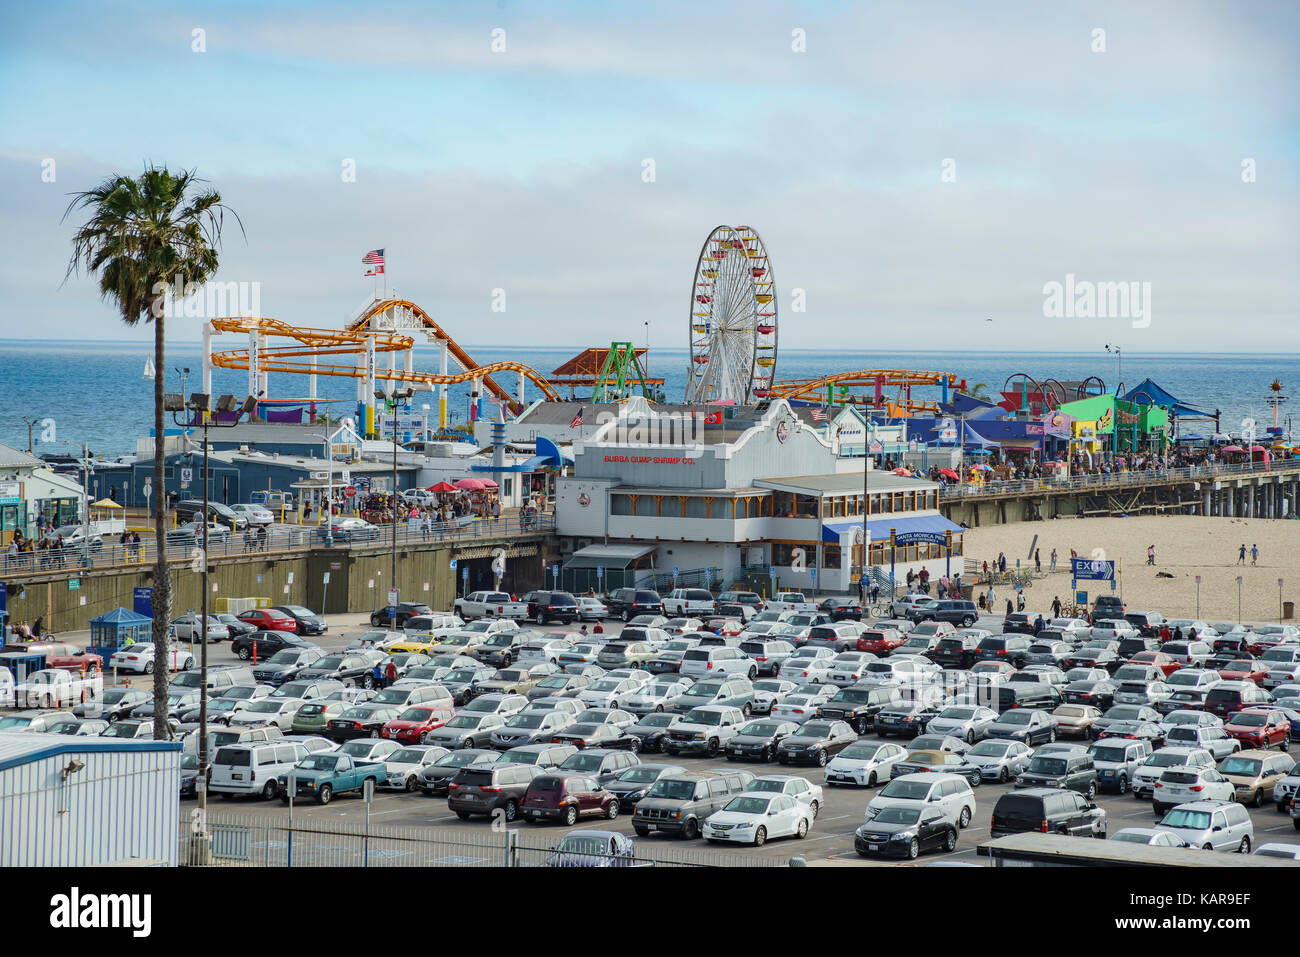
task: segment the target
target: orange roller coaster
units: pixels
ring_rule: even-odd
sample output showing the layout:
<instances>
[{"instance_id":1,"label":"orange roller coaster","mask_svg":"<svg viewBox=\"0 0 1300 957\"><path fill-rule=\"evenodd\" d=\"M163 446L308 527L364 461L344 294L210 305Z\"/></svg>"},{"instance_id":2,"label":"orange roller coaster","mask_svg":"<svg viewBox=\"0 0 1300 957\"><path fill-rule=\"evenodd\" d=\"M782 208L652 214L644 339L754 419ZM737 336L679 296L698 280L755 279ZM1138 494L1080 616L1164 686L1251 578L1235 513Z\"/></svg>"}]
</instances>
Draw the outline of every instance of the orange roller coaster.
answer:
<instances>
[{"instance_id":1,"label":"orange roller coaster","mask_svg":"<svg viewBox=\"0 0 1300 957\"><path fill-rule=\"evenodd\" d=\"M479 366L420 306L406 300L388 299L374 301L344 330L292 326L277 319L262 317L228 317L211 320L213 333L244 333L259 340L255 346L210 352L211 366L230 369L249 369L251 364L258 371L392 380L436 386L458 384L478 380L497 398L513 403L518 400L492 378L492 373L513 372L535 384L551 401L562 397L543 375L525 364L508 360ZM422 372L406 369L369 367L362 359L372 350L376 353L410 352L417 332L445 346L448 355L461 367L462 372ZM349 357L352 361L330 362L330 357Z\"/></svg>"},{"instance_id":2,"label":"orange roller coaster","mask_svg":"<svg viewBox=\"0 0 1300 957\"><path fill-rule=\"evenodd\" d=\"M789 399L816 400L827 395L828 391L834 393L836 401L891 409L891 414L909 415L919 413L938 413L939 402L913 399L910 394L913 387L940 386L943 390L965 388L965 381L950 373L909 370L880 369L839 372L820 377L783 380L774 382L769 396ZM871 389L873 394L851 395L845 394L851 389ZM892 398L885 394L887 390L895 391Z\"/></svg>"}]
</instances>

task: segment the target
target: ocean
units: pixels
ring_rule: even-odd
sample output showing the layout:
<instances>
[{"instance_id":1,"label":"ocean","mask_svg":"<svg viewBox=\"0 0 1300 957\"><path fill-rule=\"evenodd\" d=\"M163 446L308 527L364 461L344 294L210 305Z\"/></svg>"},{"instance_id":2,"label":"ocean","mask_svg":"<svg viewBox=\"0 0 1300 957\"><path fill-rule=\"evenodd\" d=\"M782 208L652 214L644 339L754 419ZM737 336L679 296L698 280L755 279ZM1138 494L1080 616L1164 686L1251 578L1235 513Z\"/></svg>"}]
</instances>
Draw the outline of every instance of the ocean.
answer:
<instances>
[{"instance_id":1,"label":"ocean","mask_svg":"<svg viewBox=\"0 0 1300 957\"><path fill-rule=\"evenodd\" d=\"M1210 413L1220 409L1224 431L1240 431L1244 419L1255 419L1260 432L1273 421L1266 400L1274 378L1285 384L1284 394L1300 387L1300 355L1123 355L1121 373L1114 356L1106 354L939 352L866 352L791 349L778 353L777 379L819 376L834 371L885 368L954 372L973 386L981 381L995 398L1009 376L1024 372L1039 381L1048 376L1064 381L1100 376L1113 391L1119 374L1128 389L1149 377L1186 404ZM0 443L27 448L25 416L36 421L34 451L69 451L85 442L97 456L113 457L134 452L136 439L151 428L152 382L141 377L153 348L147 343L0 340ZM479 364L508 359L525 362L545 375L582 349L578 346L512 349L495 346L465 346ZM664 377L667 401L681 401L687 377L688 353L683 349L652 349L649 356L650 374ZM168 346L166 375L169 392L181 388L176 368L190 368L185 391L199 390L201 344L180 342ZM319 398L342 400L327 406L339 414L351 414L355 407L355 379L320 376ZM306 377L271 373L269 390L272 398L304 398L307 391ZM216 369L213 390L243 396L248 391L245 371ZM450 389L449 409L452 420L467 418L468 384ZM415 369L436 372L438 361L435 347L416 345ZM427 402L436 414L436 395L416 393L415 408ZM914 398L938 397L938 389L914 390ZM509 372L497 380L513 391L515 375ZM1290 403L1282 405L1281 424L1286 427ZM1189 429L1208 432L1209 428L1195 423ZM540 395L529 383L529 400Z\"/></svg>"}]
</instances>

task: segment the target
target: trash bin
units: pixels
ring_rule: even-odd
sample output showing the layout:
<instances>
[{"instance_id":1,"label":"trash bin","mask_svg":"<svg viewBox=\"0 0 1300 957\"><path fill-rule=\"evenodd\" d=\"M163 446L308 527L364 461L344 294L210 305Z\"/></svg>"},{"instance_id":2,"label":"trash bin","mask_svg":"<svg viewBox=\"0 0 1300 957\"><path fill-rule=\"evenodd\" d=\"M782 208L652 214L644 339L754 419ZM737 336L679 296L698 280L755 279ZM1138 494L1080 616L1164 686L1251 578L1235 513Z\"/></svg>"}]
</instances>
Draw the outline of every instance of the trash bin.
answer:
<instances>
[{"instance_id":1,"label":"trash bin","mask_svg":"<svg viewBox=\"0 0 1300 957\"><path fill-rule=\"evenodd\" d=\"M1294 617L1295 603L1292 601L1284 601L1282 605L1283 617L1284 619L1289 620Z\"/></svg>"}]
</instances>

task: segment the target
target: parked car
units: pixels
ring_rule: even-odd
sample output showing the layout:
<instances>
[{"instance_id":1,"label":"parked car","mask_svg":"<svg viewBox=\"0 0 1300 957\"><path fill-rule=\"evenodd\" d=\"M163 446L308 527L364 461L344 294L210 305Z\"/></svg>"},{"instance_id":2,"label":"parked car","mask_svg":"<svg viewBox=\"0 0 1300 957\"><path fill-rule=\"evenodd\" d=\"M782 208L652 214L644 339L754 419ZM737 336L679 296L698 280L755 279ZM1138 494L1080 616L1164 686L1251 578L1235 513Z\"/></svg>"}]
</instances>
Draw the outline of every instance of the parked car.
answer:
<instances>
[{"instance_id":1,"label":"parked car","mask_svg":"<svg viewBox=\"0 0 1300 957\"><path fill-rule=\"evenodd\" d=\"M1154 785L1168 768L1209 767L1214 766L1214 760L1209 751L1202 748L1176 747L1167 746L1155 751L1132 773L1131 786L1134 797L1140 799L1153 797L1155 789Z\"/></svg>"},{"instance_id":2,"label":"parked car","mask_svg":"<svg viewBox=\"0 0 1300 957\"><path fill-rule=\"evenodd\" d=\"M1280 782L1292 774L1296 762L1289 755L1260 750L1246 750L1230 756L1218 763L1217 770L1234 786L1236 800L1240 803L1258 807L1274 798L1275 789Z\"/></svg>"},{"instance_id":3,"label":"parked car","mask_svg":"<svg viewBox=\"0 0 1300 957\"><path fill-rule=\"evenodd\" d=\"M530 821L551 820L571 826L584 816L598 816L613 820L619 815L620 801L616 795L602 787L594 777L580 773L547 773L537 775L530 781L523 798L522 803L525 818Z\"/></svg>"},{"instance_id":4,"label":"parked car","mask_svg":"<svg viewBox=\"0 0 1300 957\"><path fill-rule=\"evenodd\" d=\"M681 836L689 841L699 836L702 821L728 804L733 797L744 792L755 776L746 770L721 772L696 772L662 776L650 789L636 807L633 818L633 826L638 836L647 836L653 830Z\"/></svg>"},{"instance_id":5,"label":"parked car","mask_svg":"<svg viewBox=\"0 0 1300 957\"><path fill-rule=\"evenodd\" d=\"M1254 839L1254 829L1249 815L1244 808L1237 804L1219 801L1197 801L1175 806L1165 814L1156 825L1157 830L1171 833L1189 846L1209 850L1249 852Z\"/></svg>"},{"instance_id":6,"label":"parked car","mask_svg":"<svg viewBox=\"0 0 1300 957\"><path fill-rule=\"evenodd\" d=\"M1076 791L1046 787L1037 787L1004 793L996 802L991 819L990 834L994 837L1017 833L1038 832L1100 838L1106 838L1107 814L1097 804Z\"/></svg>"}]
</instances>

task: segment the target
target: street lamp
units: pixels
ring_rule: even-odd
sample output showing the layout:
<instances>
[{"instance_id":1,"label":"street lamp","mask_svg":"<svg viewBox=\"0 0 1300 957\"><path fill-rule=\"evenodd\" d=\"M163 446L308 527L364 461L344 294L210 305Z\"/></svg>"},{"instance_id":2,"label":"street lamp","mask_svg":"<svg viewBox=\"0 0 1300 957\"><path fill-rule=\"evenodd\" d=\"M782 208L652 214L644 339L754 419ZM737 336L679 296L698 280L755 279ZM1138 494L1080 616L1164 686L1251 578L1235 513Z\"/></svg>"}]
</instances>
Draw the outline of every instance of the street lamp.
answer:
<instances>
[{"instance_id":1,"label":"street lamp","mask_svg":"<svg viewBox=\"0 0 1300 957\"><path fill-rule=\"evenodd\" d=\"M396 630L398 593L396 571L398 511L397 471L398 427L397 409L400 404L410 399L414 394L414 389L409 386L398 388L394 386L390 394L381 389L375 389L375 397L383 402L392 416L392 434L393 446L392 469L392 523L391 546L391 582L390 591L395 594L391 605L392 610L390 618L391 627Z\"/></svg>"},{"instance_id":2,"label":"street lamp","mask_svg":"<svg viewBox=\"0 0 1300 957\"><path fill-rule=\"evenodd\" d=\"M215 409L211 409L211 396L203 393L194 393L186 402L182 392L164 395L164 410L172 413L173 421L178 425L188 425L177 418L177 414L186 410L197 414L203 433L203 525L201 579L202 584L200 640L199 763L195 785L198 807L205 814L207 805L208 741L207 705L208 701L208 600L209 492L209 431L210 427L231 428L237 425L240 417L255 408L257 402L251 395L240 403L233 394L223 394L217 400ZM234 419L226 424L214 420L217 415L235 413ZM203 855L203 863L207 859L205 845Z\"/></svg>"}]
</instances>

